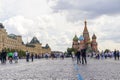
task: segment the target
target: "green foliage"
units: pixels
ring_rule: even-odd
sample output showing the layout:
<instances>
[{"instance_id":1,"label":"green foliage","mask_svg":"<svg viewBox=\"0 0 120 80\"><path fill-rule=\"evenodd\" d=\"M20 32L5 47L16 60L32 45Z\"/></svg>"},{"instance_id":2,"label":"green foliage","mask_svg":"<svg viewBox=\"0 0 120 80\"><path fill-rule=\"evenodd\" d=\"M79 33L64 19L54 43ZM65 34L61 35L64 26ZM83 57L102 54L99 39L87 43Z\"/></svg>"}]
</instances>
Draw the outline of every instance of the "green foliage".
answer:
<instances>
[{"instance_id":1,"label":"green foliage","mask_svg":"<svg viewBox=\"0 0 120 80\"><path fill-rule=\"evenodd\" d=\"M91 47L87 47L86 53L92 53L92 48Z\"/></svg>"},{"instance_id":2,"label":"green foliage","mask_svg":"<svg viewBox=\"0 0 120 80\"><path fill-rule=\"evenodd\" d=\"M107 49L103 52L106 53L111 52L109 51L111 50Z\"/></svg>"},{"instance_id":3,"label":"green foliage","mask_svg":"<svg viewBox=\"0 0 120 80\"><path fill-rule=\"evenodd\" d=\"M26 56L25 51L21 50L18 51L18 56L21 57L25 57Z\"/></svg>"},{"instance_id":4,"label":"green foliage","mask_svg":"<svg viewBox=\"0 0 120 80\"><path fill-rule=\"evenodd\" d=\"M73 50L74 51L76 55L77 51L77 50L73 48L67 48L67 51L70 56Z\"/></svg>"},{"instance_id":5,"label":"green foliage","mask_svg":"<svg viewBox=\"0 0 120 80\"><path fill-rule=\"evenodd\" d=\"M13 52L17 51L18 52L18 56L21 57L25 57L26 56L25 51L21 50L17 50L8 48L3 49L8 53L9 52Z\"/></svg>"},{"instance_id":6,"label":"green foliage","mask_svg":"<svg viewBox=\"0 0 120 80\"><path fill-rule=\"evenodd\" d=\"M65 54L67 54L66 50L64 53Z\"/></svg>"}]
</instances>

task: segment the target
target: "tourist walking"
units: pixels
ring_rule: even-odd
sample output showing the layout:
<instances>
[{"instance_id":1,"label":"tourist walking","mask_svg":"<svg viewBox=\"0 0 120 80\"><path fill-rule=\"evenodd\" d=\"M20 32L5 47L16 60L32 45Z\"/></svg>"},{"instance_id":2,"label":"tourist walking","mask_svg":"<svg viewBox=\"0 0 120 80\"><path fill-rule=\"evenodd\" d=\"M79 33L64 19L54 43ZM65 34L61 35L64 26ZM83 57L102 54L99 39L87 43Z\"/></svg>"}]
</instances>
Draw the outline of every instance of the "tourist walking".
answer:
<instances>
[{"instance_id":1,"label":"tourist walking","mask_svg":"<svg viewBox=\"0 0 120 80\"><path fill-rule=\"evenodd\" d=\"M26 61L29 62L30 53L27 51L26 54Z\"/></svg>"},{"instance_id":2,"label":"tourist walking","mask_svg":"<svg viewBox=\"0 0 120 80\"><path fill-rule=\"evenodd\" d=\"M116 54L117 56L118 61L119 59L119 50L117 50Z\"/></svg>"},{"instance_id":3,"label":"tourist walking","mask_svg":"<svg viewBox=\"0 0 120 80\"><path fill-rule=\"evenodd\" d=\"M117 51L115 49L113 55L114 53L114 59L116 60L117 55Z\"/></svg>"},{"instance_id":4,"label":"tourist walking","mask_svg":"<svg viewBox=\"0 0 120 80\"><path fill-rule=\"evenodd\" d=\"M76 52L72 51L72 59L74 62L75 58L75 53Z\"/></svg>"},{"instance_id":5,"label":"tourist walking","mask_svg":"<svg viewBox=\"0 0 120 80\"><path fill-rule=\"evenodd\" d=\"M10 52L8 54L8 58L10 65L12 62L13 58L13 54L14 53Z\"/></svg>"},{"instance_id":6,"label":"tourist walking","mask_svg":"<svg viewBox=\"0 0 120 80\"><path fill-rule=\"evenodd\" d=\"M52 61L55 57L55 54L53 53L51 53L51 55Z\"/></svg>"},{"instance_id":7,"label":"tourist walking","mask_svg":"<svg viewBox=\"0 0 120 80\"><path fill-rule=\"evenodd\" d=\"M45 53L45 58L48 59L48 53Z\"/></svg>"},{"instance_id":8,"label":"tourist walking","mask_svg":"<svg viewBox=\"0 0 120 80\"><path fill-rule=\"evenodd\" d=\"M33 63L34 56L32 52L31 56L31 60Z\"/></svg>"},{"instance_id":9,"label":"tourist walking","mask_svg":"<svg viewBox=\"0 0 120 80\"><path fill-rule=\"evenodd\" d=\"M81 52L82 51L78 50L76 55L77 59L77 64L81 63L81 57L80 59Z\"/></svg>"},{"instance_id":10,"label":"tourist walking","mask_svg":"<svg viewBox=\"0 0 120 80\"><path fill-rule=\"evenodd\" d=\"M15 63L18 63L18 52L16 50L14 53L14 57Z\"/></svg>"},{"instance_id":11,"label":"tourist walking","mask_svg":"<svg viewBox=\"0 0 120 80\"><path fill-rule=\"evenodd\" d=\"M61 59L64 59L64 55L65 54L61 53Z\"/></svg>"},{"instance_id":12,"label":"tourist walking","mask_svg":"<svg viewBox=\"0 0 120 80\"><path fill-rule=\"evenodd\" d=\"M5 50L2 50L1 55L1 61L2 65L4 63L6 63L6 59L7 53Z\"/></svg>"},{"instance_id":13,"label":"tourist walking","mask_svg":"<svg viewBox=\"0 0 120 80\"><path fill-rule=\"evenodd\" d=\"M81 50L82 56L82 64L84 64L84 61L87 65L86 54L86 48L84 48Z\"/></svg>"}]
</instances>

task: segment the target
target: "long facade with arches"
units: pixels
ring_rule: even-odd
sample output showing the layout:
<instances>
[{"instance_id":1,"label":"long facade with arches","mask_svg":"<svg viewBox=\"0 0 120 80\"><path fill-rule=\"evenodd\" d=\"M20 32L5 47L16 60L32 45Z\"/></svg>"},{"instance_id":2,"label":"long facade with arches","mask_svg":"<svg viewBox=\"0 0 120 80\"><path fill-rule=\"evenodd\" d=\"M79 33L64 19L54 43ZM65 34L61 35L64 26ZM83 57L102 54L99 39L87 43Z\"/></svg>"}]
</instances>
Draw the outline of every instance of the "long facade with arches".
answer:
<instances>
[{"instance_id":1,"label":"long facade with arches","mask_svg":"<svg viewBox=\"0 0 120 80\"><path fill-rule=\"evenodd\" d=\"M51 53L51 49L49 45L47 44L43 47L42 45L37 38L38 37L33 37L33 38L29 43L25 44L24 44L22 40L22 36L20 35L11 34L7 35L9 34L7 33L5 28L4 27L2 23L0 23L0 51L3 49L7 48L17 50L21 50L26 51L37 54Z\"/></svg>"}]
</instances>

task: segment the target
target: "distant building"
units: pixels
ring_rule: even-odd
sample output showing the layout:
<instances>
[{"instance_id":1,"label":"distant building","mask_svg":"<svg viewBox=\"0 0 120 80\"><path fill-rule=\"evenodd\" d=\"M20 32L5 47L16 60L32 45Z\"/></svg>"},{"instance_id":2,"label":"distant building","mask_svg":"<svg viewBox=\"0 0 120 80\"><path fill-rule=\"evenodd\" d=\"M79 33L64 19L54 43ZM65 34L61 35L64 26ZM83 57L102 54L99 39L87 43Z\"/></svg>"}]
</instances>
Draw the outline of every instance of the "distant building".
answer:
<instances>
[{"instance_id":1,"label":"distant building","mask_svg":"<svg viewBox=\"0 0 120 80\"><path fill-rule=\"evenodd\" d=\"M21 50L26 51L37 54L51 53L51 49L49 45L47 43L45 47L42 47L42 45L36 37L32 37L34 38L29 42L31 43L24 44L22 40L22 37L20 35L10 34L8 35L5 28L4 27L2 23L0 23L0 52L1 50L6 48L6 49L10 48L9 49Z\"/></svg>"},{"instance_id":2,"label":"distant building","mask_svg":"<svg viewBox=\"0 0 120 80\"><path fill-rule=\"evenodd\" d=\"M80 50L84 47L86 47L88 52L97 52L98 50L97 46L98 46L97 42L96 41L97 38L95 34L93 34L92 39L93 40L90 40L89 31L88 33L87 25L87 21L85 21L85 25L84 30L82 35L80 35L79 39L76 34L73 39L72 49L73 48L77 50L79 49Z\"/></svg>"}]
</instances>

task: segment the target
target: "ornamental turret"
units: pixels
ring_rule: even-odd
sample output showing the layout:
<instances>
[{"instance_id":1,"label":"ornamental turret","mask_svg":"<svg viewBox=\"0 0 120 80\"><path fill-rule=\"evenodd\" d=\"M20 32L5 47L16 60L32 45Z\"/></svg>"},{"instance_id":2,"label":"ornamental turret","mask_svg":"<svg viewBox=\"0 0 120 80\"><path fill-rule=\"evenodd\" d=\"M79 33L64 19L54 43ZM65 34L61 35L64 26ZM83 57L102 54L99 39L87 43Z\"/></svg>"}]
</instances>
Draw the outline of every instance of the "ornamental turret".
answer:
<instances>
[{"instance_id":1,"label":"ornamental turret","mask_svg":"<svg viewBox=\"0 0 120 80\"><path fill-rule=\"evenodd\" d=\"M78 48L78 38L76 34L73 39L72 49L73 48L77 50Z\"/></svg>"},{"instance_id":2,"label":"ornamental turret","mask_svg":"<svg viewBox=\"0 0 120 80\"><path fill-rule=\"evenodd\" d=\"M84 41L86 45L89 40L90 40L89 33L87 27L87 21L85 19L85 23L84 21L85 25L83 33Z\"/></svg>"},{"instance_id":3,"label":"ornamental turret","mask_svg":"<svg viewBox=\"0 0 120 80\"><path fill-rule=\"evenodd\" d=\"M97 45L98 45L96 41L97 38L95 34L93 34L92 39L92 44L91 42L92 50L95 52L99 51L98 50Z\"/></svg>"}]
</instances>

